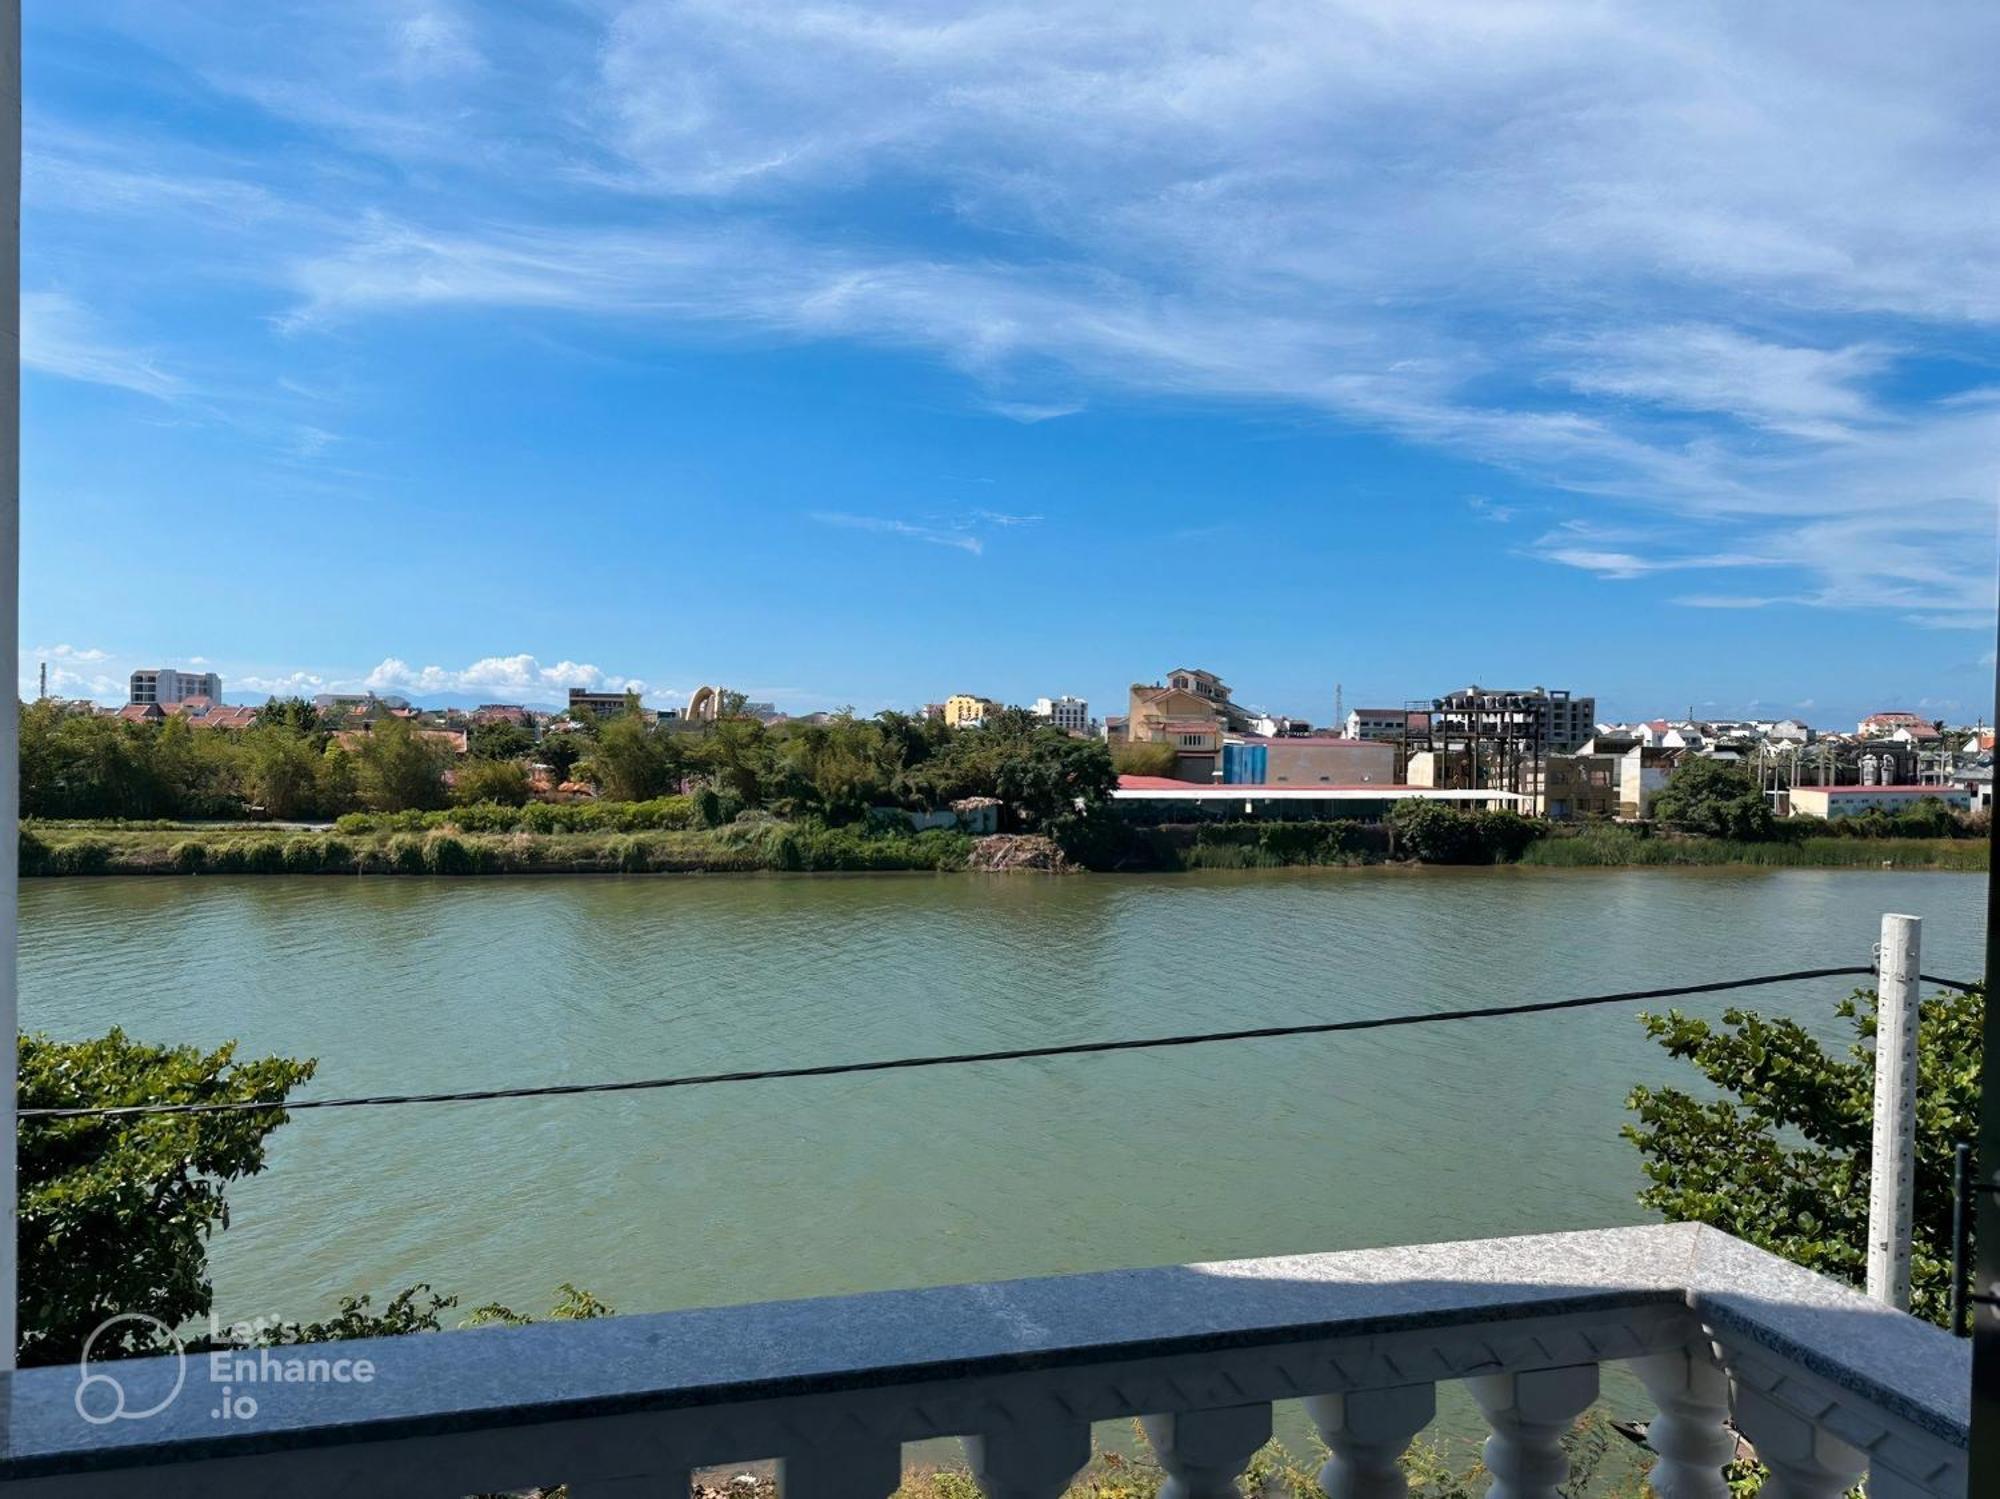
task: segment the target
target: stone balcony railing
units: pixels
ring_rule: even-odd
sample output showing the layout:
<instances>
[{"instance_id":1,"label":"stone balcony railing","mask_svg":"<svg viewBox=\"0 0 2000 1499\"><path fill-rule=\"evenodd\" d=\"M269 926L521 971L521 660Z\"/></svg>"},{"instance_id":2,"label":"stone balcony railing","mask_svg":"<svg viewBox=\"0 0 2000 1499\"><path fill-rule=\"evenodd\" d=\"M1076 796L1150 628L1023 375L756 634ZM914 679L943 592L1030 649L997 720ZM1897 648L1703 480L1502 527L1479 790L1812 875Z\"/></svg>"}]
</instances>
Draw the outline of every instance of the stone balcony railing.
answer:
<instances>
[{"instance_id":1,"label":"stone balcony railing","mask_svg":"<svg viewBox=\"0 0 2000 1499\"><path fill-rule=\"evenodd\" d=\"M903 1443L956 1435L991 1499L1053 1499L1089 1457L1091 1422L1139 1416L1171 1481L1167 1499L1221 1499L1271 1430L1271 1402L1301 1398L1334 1456L1321 1477L1331 1499L1387 1499L1402 1492L1397 1457L1433 1417L1437 1384L1461 1380L1487 1416L1494 1499L1552 1499L1565 1474L1559 1439L1595 1399L1605 1363L1630 1367L1655 1401L1653 1486L1664 1499L1722 1499L1730 1417L1774 1472L1766 1499L1832 1499L1867 1474L1870 1499L1965 1495L1969 1364L1966 1344L1710 1229L1678 1225L1095 1274L329 1345L321 1351L372 1362L371 1383L256 1383L254 1416L228 1414L204 1360L190 1355L179 1395L155 1415L91 1424L113 1405L78 1399L78 1369L37 1369L11 1376L1 1480L20 1496L264 1496L452 1499L567 1481L574 1499L665 1499L686 1494L690 1469L777 1458L786 1499L881 1499L898 1486ZM170 1359L93 1367L156 1388L175 1373Z\"/></svg>"}]
</instances>

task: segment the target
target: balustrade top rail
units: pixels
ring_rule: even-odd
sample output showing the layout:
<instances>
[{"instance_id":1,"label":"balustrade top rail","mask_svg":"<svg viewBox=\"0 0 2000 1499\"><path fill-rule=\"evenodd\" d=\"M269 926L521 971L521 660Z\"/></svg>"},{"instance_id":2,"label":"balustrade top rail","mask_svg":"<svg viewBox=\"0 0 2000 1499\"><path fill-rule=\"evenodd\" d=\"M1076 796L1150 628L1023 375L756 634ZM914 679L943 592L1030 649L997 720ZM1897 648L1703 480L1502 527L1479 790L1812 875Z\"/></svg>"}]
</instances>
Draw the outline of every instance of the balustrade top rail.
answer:
<instances>
[{"instance_id":1,"label":"balustrade top rail","mask_svg":"<svg viewBox=\"0 0 2000 1499\"><path fill-rule=\"evenodd\" d=\"M1903 1472L1934 1474L1962 1462L1968 1425L1968 1348L1946 1334L1709 1228L1671 1225L1113 1272L352 1342L303 1350L372 1361L371 1383L257 1384L254 1420L219 1418L203 1357L188 1355L186 1388L157 1416L93 1425L78 1414L74 1366L22 1371L8 1380L2 1478L48 1494L242 1492L228 1477L264 1473L271 1492L338 1492L298 1477L305 1469L373 1473L379 1492L459 1493L631 1469L747 1460L840 1439L889 1443L1007 1427L1032 1408L1089 1420L1600 1363L1712 1343L1729 1351L1732 1374ZM146 1360L156 1387L171 1360Z\"/></svg>"}]
</instances>

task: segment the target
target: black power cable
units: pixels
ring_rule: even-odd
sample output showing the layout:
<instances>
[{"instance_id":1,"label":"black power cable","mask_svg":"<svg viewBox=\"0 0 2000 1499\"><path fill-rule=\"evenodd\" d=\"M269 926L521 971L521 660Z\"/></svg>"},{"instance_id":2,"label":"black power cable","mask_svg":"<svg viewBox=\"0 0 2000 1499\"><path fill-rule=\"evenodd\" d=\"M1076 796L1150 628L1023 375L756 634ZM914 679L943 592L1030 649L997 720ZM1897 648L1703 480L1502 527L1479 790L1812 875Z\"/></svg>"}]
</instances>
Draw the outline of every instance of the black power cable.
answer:
<instances>
[{"instance_id":1,"label":"black power cable","mask_svg":"<svg viewBox=\"0 0 2000 1499\"><path fill-rule=\"evenodd\" d=\"M1070 1044L619 1081L290 1101L243 1100L102 1107L27 1108L19 1110L19 1119L116 1118L157 1115L333 1109L645 1091L722 1084L836 1076L1209 1044L1218 1042L1364 1031L1435 1023L1541 1013L1700 994L1824 978L1874 975L1872 966L1849 966L1808 969L1719 982L1638 990L1528 1003L1122 1040ZM1921 975L1922 981L1967 992L1975 985Z\"/></svg>"}]
</instances>

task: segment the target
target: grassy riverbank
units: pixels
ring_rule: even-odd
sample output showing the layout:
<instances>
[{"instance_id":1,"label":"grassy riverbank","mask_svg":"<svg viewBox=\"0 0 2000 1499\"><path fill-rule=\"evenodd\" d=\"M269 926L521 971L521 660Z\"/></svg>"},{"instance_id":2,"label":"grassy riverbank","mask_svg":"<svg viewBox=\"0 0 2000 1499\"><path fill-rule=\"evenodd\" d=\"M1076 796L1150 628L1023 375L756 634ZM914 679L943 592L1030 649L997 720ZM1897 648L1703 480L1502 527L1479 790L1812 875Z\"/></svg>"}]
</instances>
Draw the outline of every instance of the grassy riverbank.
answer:
<instances>
[{"instance_id":1,"label":"grassy riverbank","mask_svg":"<svg viewBox=\"0 0 2000 1499\"><path fill-rule=\"evenodd\" d=\"M1787 841L1753 842L1688 837L1644 836L1631 829L1611 828L1542 838L1526 847L1518 862L1524 865L1547 867L1721 866L1932 869L1978 872L1989 868L1989 844L1981 838L1883 838L1815 837Z\"/></svg>"},{"instance_id":2,"label":"grassy riverbank","mask_svg":"<svg viewBox=\"0 0 2000 1499\"><path fill-rule=\"evenodd\" d=\"M344 818L333 828L304 829L273 824L34 822L22 831L20 868L24 876L151 874L289 874L492 875L602 873L952 871L993 866L1000 842L939 830L921 833L762 819L711 827L658 825L680 821L679 809L640 804L622 809L550 808L539 829L490 827L491 819L463 812ZM1829 867L1986 871L1989 848L1983 839L1814 837L1788 841L1750 842L1644 834L1628 827L1551 832L1489 862L1556 868L1679 866ZM1108 865L1114 873L1372 865L1397 862L1386 826L1357 823L1249 823L1129 829Z\"/></svg>"},{"instance_id":3,"label":"grassy riverbank","mask_svg":"<svg viewBox=\"0 0 2000 1499\"><path fill-rule=\"evenodd\" d=\"M416 830L302 830L271 826L200 826L39 823L22 830L21 873L25 876L138 874L489 875L548 873L668 873L695 872L952 870L966 868L975 840L963 834L936 830L919 833L872 832L766 820L707 828L561 832L475 832L449 825Z\"/></svg>"}]
</instances>

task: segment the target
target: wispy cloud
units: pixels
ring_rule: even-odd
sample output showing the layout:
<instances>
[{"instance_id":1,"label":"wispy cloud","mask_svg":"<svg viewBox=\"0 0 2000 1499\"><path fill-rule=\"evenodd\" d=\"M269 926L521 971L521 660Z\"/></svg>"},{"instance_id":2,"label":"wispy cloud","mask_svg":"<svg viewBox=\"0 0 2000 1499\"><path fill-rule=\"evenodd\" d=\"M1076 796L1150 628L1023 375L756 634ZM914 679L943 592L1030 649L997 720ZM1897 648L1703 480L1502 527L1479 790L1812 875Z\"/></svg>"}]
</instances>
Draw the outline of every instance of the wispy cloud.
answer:
<instances>
[{"instance_id":1,"label":"wispy cloud","mask_svg":"<svg viewBox=\"0 0 2000 1499\"><path fill-rule=\"evenodd\" d=\"M63 292L22 292L20 299L20 358L24 367L70 379L130 390L165 402L185 392L185 382L163 369L151 354L118 343L104 334L92 312Z\"/></svg>"},{"instance_id":2,"label":"wispy cloud","mask_svg":"<svg viewBox=\"0 0 2000 1499\"><path fill-rule=\"evenodd\" d=\"M257 274L282 283L275 320L299 360L378 318L494 308L674 341L739 333L907 350L958 372L968 405L1014 422L1048 422L1106 394L1284 410L1497 467L1599 514L1643 518L1644 543L1566 538L1531 553L1614 581L1755 567L1786 573L1754 596L1801 605L1982 618L1992 610L1991 536L2000 402L1909 375L1959 334L1987 342L2000 319L2000 237L1977 191L2000 142L1984 60L2000 45L2000 11L1949 7L1899 19L1891 48L1876 9L1835 0L1808 50L1782 18L1748 6L1672 12L1571 3L1387 7L1378 0L1274 0L1247 7L1075 0L937 11L909 0L864 7L607 0L556 9L270 0L274 23L251 32L182 7L134 7L122 25L212 90L249 99L297 128L312 170L254 170L210 156L166 163L53 137L35 150L88 171L30 173L63 212L173 225L185 265L209 264L256 226ZM40 367L168 398L177 386L136 337L70 324L41 343ZM920 517L820 514L819 522L979 554L988 532ZM1471 509L1499 524L1512 506Z\"/></svg>"},{"instance_id":3,"label":"wispy cloud","mask_svg":"<svg viewBox=\"0 0 2000 1499\"><path fill-rule=\"evenodd\" d=\"M1038 524L1043 517L980 509L961 515L917 520L843 512L813 511L809 519L824 526L883 534L963 551L976 556L983 554L990 532Z\"/></svg>"}]
</instances>

